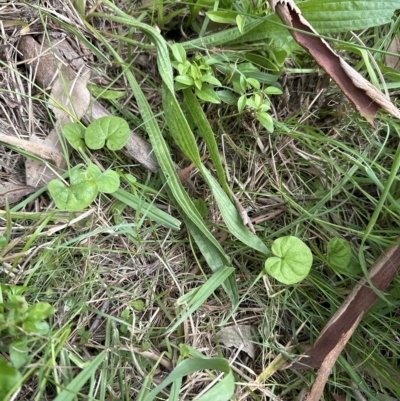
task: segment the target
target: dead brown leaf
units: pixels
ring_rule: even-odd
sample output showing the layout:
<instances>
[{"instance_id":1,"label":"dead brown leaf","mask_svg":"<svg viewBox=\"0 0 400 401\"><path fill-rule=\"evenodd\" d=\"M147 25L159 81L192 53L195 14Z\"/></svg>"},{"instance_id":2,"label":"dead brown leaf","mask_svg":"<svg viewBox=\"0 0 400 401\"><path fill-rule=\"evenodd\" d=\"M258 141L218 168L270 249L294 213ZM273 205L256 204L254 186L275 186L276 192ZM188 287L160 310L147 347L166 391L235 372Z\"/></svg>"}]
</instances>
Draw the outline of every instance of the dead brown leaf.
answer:
<instances>
[{"instance_id":1,"label":"dead brown leaf","mask_svg":"<svg viewBox=\"0 0 400 401\"><path fill-rule=\"evenodd\" d=\"M248 325L234 325L232 326L227 326L221 329L217 334L220 343L221 343L228 347L234 347L243 351L249 355L253 360L255 356L255 351L253 338L252 331L252 326Z\"/></svg>"},{"instance_id":2,"label":"dead brown leaf","mask_svg":"<svg viewBox=\"0 0 400 401\"><path fill-rule=\"evenodd\" d=\"M389 52L398 54L398 56L386 55L385 58L385 62L386 66L387 66L394 69L400 70L400 40L398 36L395 36L387 50Z\"/></svg>"},{"instance_id":3,"label":"dead brown leaf","mask_svg":"<svg viewBox=\"0 0 400 401\"><path fill-rule=\"evenodd\" d=\"M53 163L57 166L61 167L64 162L64 158L62 154L57 151L46 146L41 146L41 144L37 142L35 143L15 137L9 135L1 134L0 132L0 142L13 146L17 148L28 152L33 155Z\"/></svg>"},{"instance_id":4,"label":"dead brown leaf","mask_svg":"<svg viewBox=\"0 0 400 401\"><path fill-rule=\"evenodd\" d=\"M27 184L38 188L48 184L53 179L58 178L56 172L61 174L63 169L67 167L65 159L62 155L63 150L56 131L52 130L48 136L44 140L33 134L30 138L31 146L40 146L41 149L48 149L48 152L57 154L62 156L62 160L61 164L57 164L58 169L52 169L43 163L30 159L25 159L26 179Z\"/></svg>"},{"instance_id":5,"label":"dead brown leaf","mask_svg":"<svg viewBox=\"0 0 400 401\"><path fill-rule=\"evenodd\" d=\"M287 26L303 31L303 32L291 30L291 34L296 41L311 54L316 61L338 85L343 92L370 124L374 126L374 117L380 108L384 109L390 114L400 119L400 112L380 91L349 65L339 56L334 52L326 41L316 36L317 33L302 15L300 10L296 5L293 0L269 0L272 7Z\"/></svg>"},{"instance_id":6,"label":"dead brown leaf","mask_svg":"<svg viewBox=\"0 0 400 401\"><path fill-rule=\"evenodd\" d=\"M60 69L59 74L52 87L49 105L59 123L59 126L62 126L69 122L76 120L80 120L84 115L89 106L91 99L90 93L86 86L90 78L90 72L86 71L81 75L76 74L69 66L62 65Z\"/></svg>"},{"instance_id":7,"label":"dead brown leaf","mask_svg":"<svg viewBox=\"0 0 400 401\"><path fill-rule=\"evenodd\" d=\"M12 204L17 202L23 197L32 193L37 190L33 186L16 183L6 182L0 181L0 207L4 207L7 203Z\"/></svg>"}]
</instances>

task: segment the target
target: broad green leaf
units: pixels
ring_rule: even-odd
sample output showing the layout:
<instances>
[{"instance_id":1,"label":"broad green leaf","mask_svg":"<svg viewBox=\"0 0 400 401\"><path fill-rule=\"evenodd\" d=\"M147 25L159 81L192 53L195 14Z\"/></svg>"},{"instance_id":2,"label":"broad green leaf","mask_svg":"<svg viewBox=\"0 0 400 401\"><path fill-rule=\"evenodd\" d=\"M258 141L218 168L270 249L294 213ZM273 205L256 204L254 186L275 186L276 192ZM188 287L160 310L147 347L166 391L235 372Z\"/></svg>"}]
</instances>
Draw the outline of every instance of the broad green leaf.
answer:
<instances>
[{"instance_id":1,"label":"broad green leaf","mask_svg":"<svg viewBox=\"0 0 400 401\"><path fill-rule=\"evenodd\" d=\"M96 179L97 186L99 192L108 193L113 193L119 188L120 184L120 180L118 174L114 171L110 170L106 170L103 174L98 166L94 164L90 164L86 170Z\"/></svg>"},{"instance_id":2,"label":"broad green leaf","mask_svg":"<svg viewBox=\"0 0 400 401\"><path fill-rule=\"evenodd\" d=\"M86 148L85 144L83 140L85 131L85 129L82 125L78 123L74 123L70 122L70 123L65 124L62 129L62 131L69 143L75 150L79 150L80 147L83 151Z\"/></svg>"},{"instance_id":3,"label":"broad green leaf","mask_svg":"<svg viewBox=\"0 0 400 401\"><path fill-rule=\"evenodd\" d=\"M105 351L103 351L92 360L86 366L57 396L53 401L72 401L76 399L77 394L91 377L95 374L99 366L103 361L105 359L106 355Z\"/></svg>"},{"instance_id":4,"label":"broad green leaf","mask_svg":"<svg viewBox=\"0 0 400 401\"><path fill-rule=\"evenodd\" d=\"M233 105L232 106L237 104L237 95L231 90L223 89L221 90L217 90L216 93L221 100L223 102L229 105Z\"/></svg>"},{"instance_id":5,"label":"broad green leaf","mask_svg":"<svg viewBox=\"0 0 400 401\"><path fill-rule=\"evenodd\" d=\"M28 363L30 359L31 359L29 355L28 350L27 340L17 340L12 342L9 346L9 351L10 359L13 365L16 369L19 369Z\"/></svg>"},{"instance_id":6,"label":"broad green leaf","mask_svg":"<svg viewBox=\"0 0 400 401\"><path fill-rule=\"evenodd\" d=\"M87 146L91 149L101 149L107 141L107 147L111 150L120 150L126 143L130 134L129 125L125 120L119 117L109 116L105 116L96 120L88 126L85 132L85 141Z\"/></svg>"},{"instance_id":7,"label":"broad green leaf","mask_svg":"<svg viewBox=\"0 0 400 401\"><path fill-rule=\"evenodd\" d=\"M118 189L120 185L120 180L118 175L115 171L111 170L106 170L106 171L102 173L100 177L98 177L97 182L99 192L107 193L111 194L118 190Z\"/></svg>"},{"instance_id":8,"label":"broad green leaf","mask_svg":"<svg viewBox=\"0 0 400 401\"><path fill-rule=\"evenodd\" d=\"M110 100L114 100L126 95L126 91L117 91L109 89L105 89L96 85L92 84L87 84L87 87L91 94L96 98L100 98Z\"/></svg>"},{"instance_id":9,"label":"broad green leaf","mask_svg":"<svg viewBox=\"0 0 400 401\"><path fill-rule=\"evenodd\" d=\"M198 97L203 100L210 103L219 104L221 101L216 93L211 87L206 84L202 86L200 90L198 87L195 88L195 92Z\"/></svg>"},{"instance_id":10,"label":"broad green leaf","mask_svg":"<svg viewBox=\"0 0 400 401\"><path fill-rule=\"evenodd\" d=\"M186 60L186 53L182 45L178 43L176 43L171 46L171 48L172 52L175 59L180 63L184 63Z\"/></svg>"},{"instance_id":11,"label":"broad green leaf","mask_svg":"<svg viewBox=\"0 0 400 401\"><path fill-rule=\"evenodd\" d=\"M93 202L98 193L97 183L94 177L88 172L84 170L72 170L70 177L70 185L66 186L60 179L56 179L49 182L48 189L58 208L62 210L71 211L79 211L85 208Z\"/></svg>"},{"instance_id":12,"label":"broad green leaf","mask_svg":"<svg viewBox=\"0 0 400 401\"><path fill-rule=\"evenodd\" d=\"M394 12L400 8L399 0L375 0L365 1L343 0L311 0L303 2L297 4L302 12L303 16L313 27L319 33L348 32L354 30L360 30L390 23Z\"/></svg>"},{"instance_id":13,"label":"broad green leaf","mask_svg":"<svg viewBox=\"0 0 400 401\"><path fill-rule=\"evenodd\" d=\"M281 95L283 93L281 89L277 88L278 87L269 86L263 90L264 93L268 95Z\"/></svg>"},{"instance_id":14,"label":"broad green leaf","mask_svg":"<svg viewBox=\"0 0 400 401\"><path fill-rule=\"evenodd\" d=\"M327 253L327 262L330 267L334 270L344 274L348 272L347 268L350 263L352 255L350 244L345 239L339 238L333 238L328 242Z\"/></svg>"},{"instance_id":15,"label":"broad green leaf","mask_svg":"<svg viewBox=\"0 0 400 401\"><path fill-rule=\"evenodd\" d=\"M192 77L187 75L180 75L175 77L175 81L187 86L192 86L194 85L194 81Z\"/></svg>"},{"instance_id":16,"label":"broad green leaf","mask_svg":"<svg viewBox=\"0 0 400 401\"><path fill-rule=\"evenodd\" d=\"M205 13L210 19L210 20L217 23L228 24L236 24L236 18L238 15L238 13L233 11L209 11Z\"/></svg>"},{"instance_id":17,"label":"broad green leaf","mask_svg":"<svg viewBox=\"0 0 400 401\"><path fill-rule=\"evenodd\" d=\"M9 364L0 356L0 393L2 397L6 395L21 379L21 375L18 370Z\"/></svg>"},{"instance_id":18,"label":"broad green leaf","mask_svg":"<svg viewBox=\"0 0 400 401\"><path fill-rule=\"evenodd\" d=\"M270 132L272 133L274 130L274 125L272 117L267 113L266 112L258 111L256 114L257 118L262 125Z\"/></svg>"},{"instance_id":19,"label":"broad green leaf","mask_svg":"<svg viewBox=\"0 0 400 401\"><path fill-rule=\"evenodd\" d=\"M260 90L260 85L259 81L255 80L257 79L251 78L247 78L246 80L249 85L255 89Z\"/></svg>"},{"instance_id":20,"label":"broad green leaf","mask_svg":"<svg viewBox=\"0 0 400 401\"><path fill-rule=\"evenodd\" d=\"M243 96L240 96L237 102L237 106L239 113L242 113L244 109L246 106L247 100L247 96L245 95L241 95Z\"/></svg>"},{"instance_id":21,"label":"broad green leaf","mask_svg":"<svg viewBox=\"0 0 400 401\"><path fill-rule=\"evenodd\" d=\"M236 23L241 34L242 32L243 34L246 21L246 16L239 14L236 18Z\"/></svg>"},{"instance_id":22,"label":"broad green leaf","mask_svg":"<svg viewBox=\"0 0 400 401\"><path fill-rule=\"evenodd\" d=\"M211 75L207 74L205 74L199 79L203 82L206 82L212 85L217 86L222 86L221 82L218 79Z\"/></svg>"},{"instance_id":23,"label":"broad green leaf","mask_svg":"<svg viewBox=\"0 0 400 401\"><path fill-rule=\"evenodd\" d=\"M183 361L177 365L167 378L147 395L144 399L144 401L152 401L156 399L157 394L170 384L183 377L195 372L202 370L216 370L225 373L225 377L198 399L200 401L226 401L230 400L234 393L235 385L234 376L227 360L220 358L192 358Z\"/></svg>"},{"instance_id":24,"label":"broad green leaf","mask_svg":"<svg viewBox=\"0 0 400 401\"><path fill-rule=\"evenodd\" d=\"M313 259L310 249L299 239L293 236L287 236L275 240L271 248L272 253L277 256L268 258L265 263L265 268L266 272L279 281L284 284L294 284L304 279L309 274Z\"/></svg>"},{"instance_id":25,"label":"broad green leaf","mask_svg":"<svg viewBox=\"0 0 400 401\"><path fill-rule=\"evenodd\" d=\"M29 307L27 312L29 320L34 321L41 321L52 315L55 311L55 308L48 303L46 302L38 302L40 303L36 303Z\"/></svg>"}]
</instances>

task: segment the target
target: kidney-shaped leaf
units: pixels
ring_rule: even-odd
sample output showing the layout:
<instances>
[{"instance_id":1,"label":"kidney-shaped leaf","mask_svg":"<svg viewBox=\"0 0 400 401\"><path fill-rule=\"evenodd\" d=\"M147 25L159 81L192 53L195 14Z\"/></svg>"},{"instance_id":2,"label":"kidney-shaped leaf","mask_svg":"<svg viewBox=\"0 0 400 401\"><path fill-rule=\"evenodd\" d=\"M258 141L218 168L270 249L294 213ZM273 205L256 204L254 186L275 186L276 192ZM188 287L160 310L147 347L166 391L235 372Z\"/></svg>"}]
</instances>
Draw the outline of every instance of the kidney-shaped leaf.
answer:
<instances>
[{"instance_id":1,"label":"kidney-shaped leaf","mask_svg":"<svg viewBox=\"0 0 400 401\"><path fill-rule=\"evenodd\" d=\"M99 167L94 164L90 164L86 170L96 179L97 186L99 192L107 193L111 193L116 192L120 185L120 180L118 174L114 171L110 170L106 170L106 171L102 173Z\"/></svg>"},{"instance_id":2,"label":"kidney-shaped leaf","mask_svg":"<svg viewBox=\"0 0 400 401\"><path fill-rule=\"evenodd\" d=\"M48 185L48 189L56 204L59 209L70 211L79 211L91 204L98 194L98 189L96 180L90 172L83 170L71 171L70 180L70 186L68 187L59 179L50 181Z\"/></svg>"},{"instance_id":3,"label":"kidney-shaped leaf","mask_svg":"<svg viewBox=\"0 0 400 401\"><path fill-rule=\"evenodd\" d=\"M85 147L85 144L83 140L85 131L85 128L81 125L77 123L75 123L69 122L63 126L62 131L69 143L75 150L79 150L79 148L83 149L84 151Z\"/></svg>"},{"instance_id":4,"label":"kidney-shaped leaf","mask_svg":"<svg viewBox=\"0 0 400 401\"><path fill-rule=\"evenodd\" d=\"M107 140L107 147L111 150L120 150L126 143L130 134L129 125L125 120L119 117L109 116L105 116L96 120L88 126L85 132L85 142L88 147L95 150L103 147Z\"/></svg>"},{"instance_id":5,"label":"kidney-shaped leaf","mask_svg":"<svg viewBox=\"0 0 400 401\"><path fill-rule=\"evenodd\" d=\"M310 249L299 239L293 236L287 236L275 240L271 248L271 250L275 256L267 259L265 263L265 271L283 284L294 284L304 279L309 274L313 259Z\"/></svg>"},{"instance_id":6,"label":"kidney-shaped leaf","mask_svg":"<svg viewBox=\"0 0 400 401\"><path fill-rule=\"evenodd\" d=\"M339 238L333 238L328 242L327 253L327 262L330 267L334 270L341 273L348 273L348 267L350 263L352 255L350 244L345 239Z\"/></svg>"}]
</instances>

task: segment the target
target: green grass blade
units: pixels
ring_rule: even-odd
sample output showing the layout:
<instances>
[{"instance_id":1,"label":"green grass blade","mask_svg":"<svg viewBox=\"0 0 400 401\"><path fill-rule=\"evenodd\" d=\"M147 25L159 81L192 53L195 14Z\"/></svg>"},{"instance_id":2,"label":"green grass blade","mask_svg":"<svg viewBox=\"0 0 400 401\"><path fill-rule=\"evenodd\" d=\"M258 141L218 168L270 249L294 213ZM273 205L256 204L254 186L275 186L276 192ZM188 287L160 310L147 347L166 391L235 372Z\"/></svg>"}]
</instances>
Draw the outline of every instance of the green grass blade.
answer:
<instances>
[{"instance_id":1,"label":"green grass blade","mask_svg":"<svg viewBox=\"0 0 400 401\"><path fill-rule=\"evenodd\" d=\"M198 128L201 135L205 142L218 176L219 181L222 187L230 197L230 190L228 186L222 164L214 134L206 117L196 97L190 88L183 91L184 95L185 103Z\"/></svg>"},{"instance_id":2,"label":"green grass blade","mask_svg":"<svg viewBox=\"0 0 400 401\"><path fill-rule=\"evenodd\" d=\"M144 401L153 401L161 390L179 378L200 370L217 370L225 373L225 377L212 389L199 399L203 401L227 401L233 396L234 390L234 377L228 362L227 360L220 358L212 358L208 359L204 358L195 358L191 359L188 359L180 363L163 382L148 394ZM217 387L216 391L211 391Z\"/></svg>"},{"instance_id":3,"label":"green grass blade","mask_svg":"<svg viewBox=\"0 0 400 401\"><path fill-rule=\"evenodd\" d=\"M100 364L102 363L106 356L106 353L103 351L98 355L78 374L60 394L53 401L72 401L78 393L79 391L96 371Z\"/></svg>"},{"instance_id":4,"label":"green grass blade","mask_svg":"<svg viewBox=\"0 0 400 401\"><path fill-rule=\"evenodd\" d=\"M125 204L138 211L146 217L166 227L176 230L180 229L181 222L177 219L161 210L152 204L150 204L139 197L126 191L122 189L118 189L117 191L111 194L115 198L121 201Z\"/></svg>"},{"instance_id":5,"label":"green grass blade","mask_svg":"<svg viewBox=\"0 0 400 401\"><path fill-rule=\"evenodd\" d=\"M187 309L182 315L174 324L169 330L170 333L174 332L179 325L181 324L201 306L215 290L225 282L234 272L234 267L227 267L224 269L220 269L213 274L201 287L197 288L190 299L187 304Z\"/></svg>"}]
</instances>

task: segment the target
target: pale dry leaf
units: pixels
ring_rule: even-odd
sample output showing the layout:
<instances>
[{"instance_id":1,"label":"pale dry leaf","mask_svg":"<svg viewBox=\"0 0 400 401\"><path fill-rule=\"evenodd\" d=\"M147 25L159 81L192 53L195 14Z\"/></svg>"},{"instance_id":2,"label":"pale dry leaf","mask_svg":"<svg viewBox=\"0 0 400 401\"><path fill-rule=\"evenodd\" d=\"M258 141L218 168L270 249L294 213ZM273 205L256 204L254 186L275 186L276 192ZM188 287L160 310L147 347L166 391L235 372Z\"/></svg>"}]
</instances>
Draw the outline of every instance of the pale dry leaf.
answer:
<instances>
[{"instance_id":1,"label":"pale dry leaf","mask_svg":"<svg viewBox=\"0 0 400 401\"><path fill-rule=\"evenodd\" d=\"M11 135L0 134L0 142L13 146L17 148L28 152L33 155L53 163L57 166L62 166L64 162L64 156L57 151L46 146L41 146L41 143L38 142L34 143L17 137L9 136Z\"/></svg>"},{"instance_id":2,"label":"pale dry leaf","mask_svg":"<svg viewBox=\"0 0 400 401\"><path fill-rule=\"evenodd\" d=\"M235 325L233 326L228 326L223 328L217 333L217 337L220 343L221 343L228 347L234 347L243 351L249 355L253 360L255 356L254 336L252 334L252 326L248 325Z\"/></svg>"},{"instance_id":3,"label":"pale dry leaf","mask_svg":"<svg viewBox=\"0 0 400 401\"><path fill-rule=\"evenodd\" d=\"M385 65L389 67L400 71L400 40L398 36L395 36L387 50L389 52L393 53L398 54L398 56L386 55L385 58Z\"/></svg>"},{"instance_id":4,"label":"pale dry leaf","mask_svg":"<svg viewBox=\"0 0 400 401\"><path fill-rule=\"evenodd\" d=\"M25 162L26 172L26 180L27 184L36 187L40 187L46 185L53 179L58 178L57 174L45 164L33 160L28 158ZM62 155L63 150L56 131L52 130L48 136L44 140L33 134L30 138L30 142L34 145L36 144L42 148L47 148L51 152ZM62 175L62 169L66 169L67 165L65 159L63 158L61 163L57 165L60 168L55 170Z\"/></svg>"},{"instance_id":5,"label":"pale dry leaf","mask_svg":"<svg viewBox=\"0 0 400 401\"><path fill-rule=\"evenodd\" d=\"M19 184L20 183L4 182L0 181L0 207L4 207L8 201L8 204L13 204L19 201L24 197L36 191L37 189L29 185Z\"/></svg>"},{"instance_id":6,"label":"pale dry leaf","mask_svg":"<svg viewBox=\"0 0 400 401\"><path fill-rule=\"evenodd\" d=\"M301 14L300 10L296 5L293 0L269 0L272 7L286 25L297 30L290 30L291 34L296 41L312 55L315 60L337 84L343 92L354 105L360 114L364 116L371 125L374 125L374 117L380 108L382 108L395 117L400 118L400 112L381 91L375 87L360 74L350 66L338 55L334 52L326 41L317 36L317 32L313 28Z\"/></svg>"},{"instance_id":7,"label":"pale dry leaf","mask_svg":"<svg viewBox=\"0 0 400 401\"><path fill-rule=\"evenodd\" d=\"M59 75L53 84L49 106L54 113L56 118L61 126L76 119L78 121L83 117L90 104L91 96L89 91L86 86L90 78L90 73L87 69L81 76L77 74L68 66L63 65L60 69Z\"/></svg>"}]
</instances>

